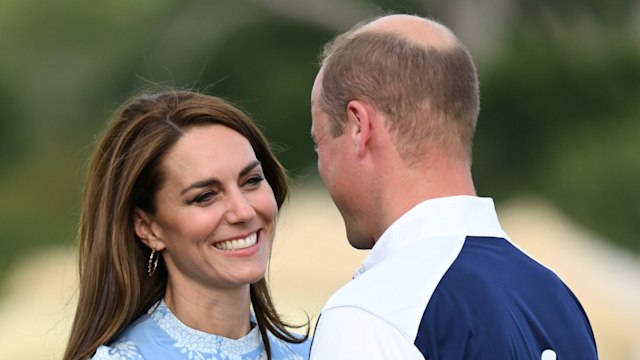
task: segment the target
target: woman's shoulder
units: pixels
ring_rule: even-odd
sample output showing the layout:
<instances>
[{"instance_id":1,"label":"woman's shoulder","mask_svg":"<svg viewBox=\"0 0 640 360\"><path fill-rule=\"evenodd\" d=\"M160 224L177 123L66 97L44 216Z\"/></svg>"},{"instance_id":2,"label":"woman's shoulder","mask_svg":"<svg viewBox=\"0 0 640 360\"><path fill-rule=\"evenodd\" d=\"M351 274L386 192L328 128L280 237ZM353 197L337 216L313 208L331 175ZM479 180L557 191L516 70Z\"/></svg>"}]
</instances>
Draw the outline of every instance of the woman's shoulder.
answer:
<instances>
[{"instance_id":1,"label":"woman's shoulder","mask_svg":"<svg viewBox=\"0 0 640 360\"><path fill-rule=\"evenodd\" d=\"M143 359L136 345L133 341L128 341L123 339L115 342L107 346L103 345L99 347L94 355L91 359L94 360L139 360Z\"/></svg>"},{"instance_id":2,"label":"woman's shoulder","mask_svg":"<svg viewBox=\"0 0 640 360\"><path fill-rule=\"evenodd\" d=\"M303 360L309 358L311 342L311 337L309 336L304 342L298 343L291 343L277 338L271 334L271 339L273 359L282 360Z\"/></svg>"},{"instance_id":3,"label":"woman's shoulder","mask_svg":"<svg viewBox=\"0 0 640 360\"><path fill-rule=\"evenodd\" d=\"M149 343L154 343L155 329L152 322L146 313L137 319L125 329L112 341L108 344L99 347L92 359L97 360L103 360L108 359L117 360L132 360L145 359L142 355L144 351L148 348Z\"/></svg>"}]
</instances>

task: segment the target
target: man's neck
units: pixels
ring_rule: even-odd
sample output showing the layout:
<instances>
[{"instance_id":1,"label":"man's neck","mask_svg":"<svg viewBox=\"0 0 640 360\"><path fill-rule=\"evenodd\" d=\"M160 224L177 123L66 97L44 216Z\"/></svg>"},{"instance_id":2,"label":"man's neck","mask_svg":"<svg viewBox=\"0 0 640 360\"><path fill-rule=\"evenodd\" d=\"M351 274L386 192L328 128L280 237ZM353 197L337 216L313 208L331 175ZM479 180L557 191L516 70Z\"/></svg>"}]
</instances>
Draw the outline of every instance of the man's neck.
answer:
<instances>
[{"instance_id":1,"label":"man's neck","mask_svg":"<svg viewBox=\"0 0 640 360\"><path fill-rule=\"evenodd\" d=\"M394 222L412 208L423 201L438 198L463 195L476 196L474 185L469 167L463 164L448 164L447 166L433 167L421 169L407 168L397 169L393 176L385 177L385 183L381 183L380 193L383 194L377 215L380 226L377 231L376 241L385 230Z\"/></svg>"}]
</instances>

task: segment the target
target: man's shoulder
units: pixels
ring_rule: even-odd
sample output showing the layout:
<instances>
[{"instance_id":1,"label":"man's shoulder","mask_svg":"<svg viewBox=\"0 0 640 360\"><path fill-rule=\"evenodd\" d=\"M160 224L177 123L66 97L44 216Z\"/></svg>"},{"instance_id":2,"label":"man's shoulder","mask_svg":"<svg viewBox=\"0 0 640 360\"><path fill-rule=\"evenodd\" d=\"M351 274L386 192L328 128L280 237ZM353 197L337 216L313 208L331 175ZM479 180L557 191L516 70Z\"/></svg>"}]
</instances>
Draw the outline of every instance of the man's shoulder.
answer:
<instances>
[{"instance_id":1,"label":"man's shoulder","mask_svg":"<svg viewBox=\"0 0 640 360\"><path fill-rule=\"evenodd\" d=\"M323 314L336 309L344 308L357 309L381 319L401 332L411 337L417 332L420 320L438 284L458 255L464 241L465 236L449 236L440 238L431 238L426 241L416 242L380 262L355 278L340 289L332 296L323 309ZM441 251L432 251L438 247Z\"/></svg>"},{"instance_id":2,"label":"man's shoulder","mask_svg":"<svg viewBox=\"0 0 640 360\"><path fill-rule=\"evenodd\" d=\"M328 359L335 360L358 359L387 359L392 358L424 360L423 356L414 345L414 339L410 336L383 319L375 315L358 308L346 307L333 308L323 313L319 319L312 345L311 354L311 359Z\"/></svg>"}]
</instances>

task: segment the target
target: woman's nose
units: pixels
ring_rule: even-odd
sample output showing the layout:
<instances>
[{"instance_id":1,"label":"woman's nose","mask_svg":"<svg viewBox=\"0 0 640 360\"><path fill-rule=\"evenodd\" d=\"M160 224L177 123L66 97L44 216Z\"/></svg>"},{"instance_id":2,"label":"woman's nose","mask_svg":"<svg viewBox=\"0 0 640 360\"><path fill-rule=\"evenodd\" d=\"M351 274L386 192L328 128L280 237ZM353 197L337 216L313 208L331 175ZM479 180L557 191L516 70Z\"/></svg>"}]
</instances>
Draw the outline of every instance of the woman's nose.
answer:
<instances>
[{"instance_id":1,"label":"woman's nose","mask_svg":"<svg viewBox=\"0 0 640 360\"><path fill-rule=\"evenodd\" d=\"M231 224L248 222L254 218L256 214L255 210L242 191L237 189L228 194L228 207L225 216L226 220Z\"/></svg>"}]
</instances>

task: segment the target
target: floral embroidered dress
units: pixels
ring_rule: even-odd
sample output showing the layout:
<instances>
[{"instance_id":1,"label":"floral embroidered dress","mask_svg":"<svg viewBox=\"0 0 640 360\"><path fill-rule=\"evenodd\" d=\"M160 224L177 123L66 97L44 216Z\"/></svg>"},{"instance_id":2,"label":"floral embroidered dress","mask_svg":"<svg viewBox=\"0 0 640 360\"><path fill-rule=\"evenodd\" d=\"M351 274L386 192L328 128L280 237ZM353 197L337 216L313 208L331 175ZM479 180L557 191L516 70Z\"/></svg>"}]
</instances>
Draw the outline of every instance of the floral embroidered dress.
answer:
<instances>
[{"instance_id":1,"label":"floral embroidered dress","mask_svg":"<svg viewBox=\"0 0 640 360\"><path fill-rule=\"evenodd\" d=\"M172 359L205 360L266 360L267 356L258 327L254 326L250 332L244 337L236 340L214 335L190 328L181 322L169 309L163 299L157 304L152 306L148 313L140 317L128 327L124 331L118 338L107 346L99 347L92 359L97 360L134 360L145 359L149 360ZM309 358L310 341L300 344L286 343L269 333L273 360L303 360Z\"/></svg>"}]
</instances>

